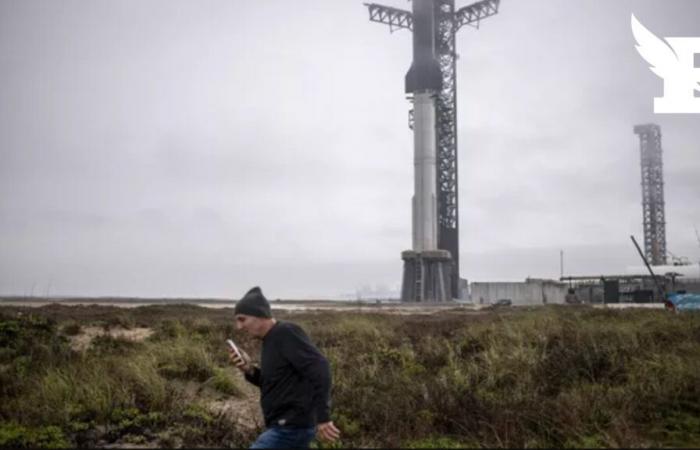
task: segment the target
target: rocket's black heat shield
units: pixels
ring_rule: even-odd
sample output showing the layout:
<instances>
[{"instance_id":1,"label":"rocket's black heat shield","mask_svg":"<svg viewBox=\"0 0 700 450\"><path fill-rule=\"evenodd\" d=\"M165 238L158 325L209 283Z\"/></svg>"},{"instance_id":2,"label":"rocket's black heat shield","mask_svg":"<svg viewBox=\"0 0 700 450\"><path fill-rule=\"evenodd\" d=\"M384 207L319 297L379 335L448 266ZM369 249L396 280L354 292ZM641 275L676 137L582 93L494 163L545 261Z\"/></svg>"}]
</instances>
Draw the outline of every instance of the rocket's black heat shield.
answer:
<instances>
[{"instance_id":1,"label":"rocket's black heat shield","mask_svg":"<svg viewBox=\"0 0 700 450\"><path fill-rule=\"evenodd\" d=\"M405 78L405 92L410 93L430 90L439 91L442 86L442 78L439 64L435 56L435 5L433 0L413 0L413 62Z\"/></svg>"}]
</instances>

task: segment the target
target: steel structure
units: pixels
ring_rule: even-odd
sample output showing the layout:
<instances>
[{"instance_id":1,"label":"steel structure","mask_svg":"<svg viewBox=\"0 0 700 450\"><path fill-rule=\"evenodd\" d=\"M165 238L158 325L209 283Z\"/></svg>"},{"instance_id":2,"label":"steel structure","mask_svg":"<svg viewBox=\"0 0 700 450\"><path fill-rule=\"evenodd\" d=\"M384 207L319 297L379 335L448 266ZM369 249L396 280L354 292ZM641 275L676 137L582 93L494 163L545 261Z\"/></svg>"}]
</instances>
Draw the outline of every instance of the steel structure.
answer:
<instances>
[{"instance_id":1,"label":"steel structure","mask_svg":"<svg viewBox=\"0 0 700 450\"><path fill-rule=\"evenodd\" d=\"M642 188L643 221L644 233L644 248L646 257L652 265L665 265L667 261L667 255L665 225L665 211L661 133L660 127L655 124L636 125L633 130L635 134L639 135L640 141Z\"/></svg>"},{"instance_id":2,"label":"steel structure","mask_svg":"<svg viewBox=\"0 0 700 450\"><path fill-rule=\"evenodd\" d=\"M455 10L455 0L434 0L435 14L435 46L442 77L442 87L437 97L436 110L437 167L438 247L451 253L452 261L450 285L453 298L459 298L459 239L457 126L456 33L462 26L467 25L478 27L481 20L496 14L501 0L484 0ZM396 29L407 29L412 31L413 25L412 12L373 3L365 3L369 11L370 21L381 23L389 26L392 32Z\"/></svg>"}]
</instances>

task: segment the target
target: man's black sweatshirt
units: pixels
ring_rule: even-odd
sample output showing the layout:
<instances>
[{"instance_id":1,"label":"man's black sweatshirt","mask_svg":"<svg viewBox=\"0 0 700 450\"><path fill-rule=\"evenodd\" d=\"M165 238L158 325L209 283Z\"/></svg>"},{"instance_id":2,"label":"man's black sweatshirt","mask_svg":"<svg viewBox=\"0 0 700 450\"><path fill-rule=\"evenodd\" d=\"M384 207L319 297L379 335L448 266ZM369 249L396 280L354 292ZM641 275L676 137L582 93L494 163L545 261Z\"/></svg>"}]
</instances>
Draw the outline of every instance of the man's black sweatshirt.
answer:
<instances>
[{"instance_id":1,"label":"man's black sweatshirt","mask_svg":"<svg viewBox=\"0 0 700 450\"><path fill-rule=\"evenodd\" d=\"M308 427L330 421L330 396L331 380L329 364L326 359L314 345L300 327L292 323L278 321L263 338L261 358L261 366L245 376L248 381L260 387L261 391L261 403L266 426L285 426Z\"/></svg>"}]
</instances>

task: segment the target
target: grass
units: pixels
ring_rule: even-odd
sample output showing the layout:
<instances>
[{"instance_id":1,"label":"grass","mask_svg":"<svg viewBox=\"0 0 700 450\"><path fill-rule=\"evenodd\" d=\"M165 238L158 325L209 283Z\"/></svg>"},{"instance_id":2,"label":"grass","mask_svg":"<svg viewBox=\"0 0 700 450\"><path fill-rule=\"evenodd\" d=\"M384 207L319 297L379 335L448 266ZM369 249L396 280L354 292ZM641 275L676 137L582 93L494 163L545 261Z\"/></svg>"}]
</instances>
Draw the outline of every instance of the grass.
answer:
<instances>
[{"instance_id":1,"label":"grass","mask_svg":"<svg viewBox=\"0 0 700 450\"><path fill-rule=\"evenodd\" d=\"M184 446L245 445L250 439L249 432L237 432L220 418L204 412L206 399L182 388L184 381L208 387L209 395L224 398L242 395L223 352L214 352L215 343L202 337L209 332L221 343L229 330L227 325L194 330L175 319L163 320L154 319L150 324L157 332L144 342L136 342L106 334L95 337L87 351L79 352L71 350L69 336L74 336L76 327L96 323L109 324L109 328L137 323L139 316L125 317L123 311L114 321L99 312L98 318L81 320L69 319L64 323L54 320L50 310L3 312L0 318L0 393L0 447L99 446L114 442L136 444L153 441Z\"/></svg>"},{"instance_id":2,"label":"grass","mask_svg":"<svg viewBox=\"0 0 700 450\"><path fill-rule=\"evenodd\" d=\"M338 446L435 448L482 447L699 447L700 435L700 315L650 310L603 310L580 307L551 307L507 310L478 314L455 310L431 316L403 316L351 313L297 313L280 317L301 324L330 360L333 372L333 418L344 434ZM231 310L215 310L185 305L157 306L130 309L83 307L1 308L0 318L0 446L102 446L110 443L155 444L166 447L193 446L248 446L258 429L243 428L208 407L208 399L240 397L244 394L221 346L226 337L232 337L253 356L260 345L234 330ZM105 335L96 338L84 353L71 350L69 338L96 324L109 328L151 327L155 332L142 343Z\"/></svg>"}]
</instances>

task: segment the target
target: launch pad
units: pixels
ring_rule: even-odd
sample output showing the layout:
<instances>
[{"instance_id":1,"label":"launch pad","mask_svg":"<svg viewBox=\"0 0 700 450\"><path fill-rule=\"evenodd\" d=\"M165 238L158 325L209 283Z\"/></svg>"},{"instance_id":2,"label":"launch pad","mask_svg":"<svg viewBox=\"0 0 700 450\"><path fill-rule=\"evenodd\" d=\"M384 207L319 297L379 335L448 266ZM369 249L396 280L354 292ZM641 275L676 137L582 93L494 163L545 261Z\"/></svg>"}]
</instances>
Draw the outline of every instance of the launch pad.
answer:
<instances>
[{"instance_id":1,"label":"launch pad","mask_svg":"<svg viewBox=\"0 0 700 450\"><path fill-rule=\"evenodd\" d=\"M419 302L436 303L450 301L452 297L450 289L452 259L449 251L437 249L420 252L409 250L402 252L402 258L404 262L404 269L402 281L401 296L401 302Z\"/></svg>"},{"instance_id":2,"label":"launch pad","mask_svg":"<svg viewBox=\"0 0 700 450\"><path fill-rule=\"evenodd\" d=\"M458 171L456 95L456 33L464 25L478 26L480 21L497 13L500 0L482 0L457 10L454 0L412 0L412 11L371 3L367 4L371 21L389 25L390 29L409 29L413 36L413 60L405 79L405 91L414 105L409 117L414 136L414 175L415 185L412 208L413 248L402 253L404 264L401 299L405 302L443 302L461 298L459 259Z\"/></svg>"}]
</instances>

